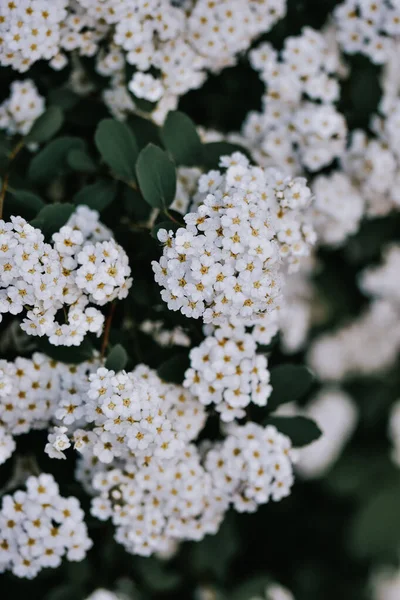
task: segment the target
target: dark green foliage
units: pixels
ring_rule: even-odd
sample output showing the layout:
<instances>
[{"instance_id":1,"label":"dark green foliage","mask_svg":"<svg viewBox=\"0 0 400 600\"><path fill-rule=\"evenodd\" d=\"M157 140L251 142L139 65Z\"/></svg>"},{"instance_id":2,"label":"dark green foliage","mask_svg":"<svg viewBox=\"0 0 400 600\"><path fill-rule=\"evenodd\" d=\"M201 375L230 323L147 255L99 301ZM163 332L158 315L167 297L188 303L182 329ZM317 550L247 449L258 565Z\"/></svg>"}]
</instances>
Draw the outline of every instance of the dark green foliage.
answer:
<instances>
[{"instance_id":1,"label":"dark green foliage","mask_svg":"<svg viewBox=\"0 0 400 600\"><path fill-rule=\"evenodd\" d=\"M116 196L117 186L116 182L111 180L99 180L94 183L84 187L74 196L73 201L75 205L83 204L88 206L89 208L94 209L100 212L102 211L113 202Z\"/></svg>"},{"instance_id":2,"label":"dark green foliage","mask_svg":"<svg viewBox=\"0 0 400 600\"><path fill-rule=\"evenodd\" d=\"M108 355L105 363L105 367L116 372L120 371L124 369L127 363L128 359L128 355L125 349L121 344L118 344L113 347Z\"/></svg>"},{"instance_id":3,"label":"dark green foliage","mask_svg":"<svg viewBox=\"0 0 400 600\"><path fill-rule=\"evenodd\" d=\"M202 160L203 152L201 141L194 122L185 114L179 111L175 111L169 113L162 128L162 139L167 150L173 158L177 165L191 166L201 164Z\"/></svg>"},{"instance_id":4,"label":"dark green foliage","mask_svg":"<svg viewBox=\"0 0 400 600\"><path fill-rule=\"evenodd\" d=\"M280 405L289 402L293 402L301 399L310 389L313 383L314 379L312 374L308 368L302 365L288 364L283 364L271 369L271 378L270 383L273 389L272 393L268 400L268 410L273 411Z\"/></svg>"},{"instance_id":5,"label":"dark green foliage","mask_svg":"<svg viewBox=\"0 0 400 600\"><path fill-rule=\"evenodd\" d=\"M266 425L273 425L282 433L288 436L291 440L294 447L301 447L310 444L318 439L322 433L316 423L311 419L301 416L273 416L268 418L265 422Z\"/></svg>"},{"instance_id":6,"label":"dark green foliage","mask_svg":"<svg viewBox=\"0 0 400 600\"><path fill-rule=\"evenodd\" d=\"M107 119L100 122L96 130L95 137L95 143L104 161L117 176L126 181L135 181L135 164L138 153L137 143L133 134L127 125L113 119Z\"/></svg>"},{"instance_id":7,"label":"dark green foliage","mask_svg":"<svg viewBox=\"0 0 400 600\"><path fill-rule=\"evenodd\" d=\"M157 146L153 144L148 144L140 153L139 157L136 164L136 172L141 193L148 204L154 208L163 210L167 209L174 200L176 189L176 175L174 163L169 159L167 154Z\"/></svg>"}]
</instances>

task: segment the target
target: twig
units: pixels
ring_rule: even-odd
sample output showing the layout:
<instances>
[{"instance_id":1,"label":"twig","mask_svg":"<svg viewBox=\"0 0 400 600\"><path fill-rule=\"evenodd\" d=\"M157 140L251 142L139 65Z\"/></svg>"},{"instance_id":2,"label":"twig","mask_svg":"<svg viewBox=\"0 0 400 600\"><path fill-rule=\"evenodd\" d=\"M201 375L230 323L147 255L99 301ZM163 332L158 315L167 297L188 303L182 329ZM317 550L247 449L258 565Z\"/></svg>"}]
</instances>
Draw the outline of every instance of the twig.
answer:
<instances>
[{"instance_id":1,"label":"twig","mask_svg":"<svg viewBox=\"0 0 400 600\"><path fill-rule=\"evenodd\" d=\"M170 220L179 225L182 227L183 226L181 222L174 218L172 214L167 210L169 209L165 209L164 212L164 213Z\"/></svg>"},{"instance_id":2,"label":"twig","mask_svg":"<svg viewBox=\"0 0 400 600\"><path fill-rule=\"evenodd\" d=\"M115 310L116 304L113 302L111 305L109 314L106 320L104 332L101 349L101 359L103 359L108 345L111 326L113 317Z\"/></svg>"}]
</instances>

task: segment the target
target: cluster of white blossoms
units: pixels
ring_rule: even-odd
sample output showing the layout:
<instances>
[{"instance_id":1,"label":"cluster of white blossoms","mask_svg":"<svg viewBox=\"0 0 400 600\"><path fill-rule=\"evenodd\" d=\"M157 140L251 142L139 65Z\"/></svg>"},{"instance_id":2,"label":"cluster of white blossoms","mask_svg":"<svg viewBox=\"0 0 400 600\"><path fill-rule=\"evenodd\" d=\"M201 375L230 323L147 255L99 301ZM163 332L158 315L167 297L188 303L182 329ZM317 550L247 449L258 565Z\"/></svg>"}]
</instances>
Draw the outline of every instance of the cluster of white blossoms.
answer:
<instances>
[{"instance_id":1,"label":"cluster of white blossoms","mask_svg":"<svg viewBox=\"0 0 400 600\"><path fill-rule=\"evenodd\" d=\"M310 364L321 379L334 380L340 380L353 375L367 375L377 373L391 366L395 361L400 350L400 289L398 276L400 265L400 244L392 244L384 250L382 263L377 266L366 268L359 277L359 284L362 291L371 298L371 303L358 318L332 333L326 333L316 339L312 344L309 355Z\"/></svg>"},{"instance_id":2,"label":"cluster of white blossoms","mask_svg":"<svg viewBox=\"0 0 400 600\"><path fill-rule=\"evenodd\" d=\"M13 437L28 432L32 429L39 429L47 427L52 418L58 398L58 381L57 364L43 354L35 353L31 359L17 357L12 363L5 360L0 360L0 464L6 461L14 451L16 446Z\"/></svg>"},{"instance_id":3,"label":"cluster of white blossoms","mask_svg":"<svg viewBox=\"0 0 400 600\"><path fill-rule=\"evenodd\" d=\"M303 178L290 179L275 169L263 169L251 166L243 154L235 153L231 157L221 157L221 167L226 167L226 172L210 171L200 177L198 190L204 195L203 203L194 211L184 216L186 227L178 229L175 234L160 229L158 237L164 244L163 255L159 262L152 262L156 280L163 288L161 295L170 310L180 310L186 316L196 318L202 317L205 323L222 324L236 317L249 323L254 323L266 313L276 308L279 304L282 263L288 263L292 269L296 267L301 257L307 256L315 239L314 231L305 218L304 213L311 201L311 193Z\"/></svg>"},{"instance_id":4,"label":"cluster of white blossoms","mask_svg":"<svg viewBox=\"0 0 400 600\"><path fill-rule=\"evenodd\" d=\"M240 325L226 325L216 328L213 334L206 337L200 345L191 349L189 357L191 366L185 373L184 385L205 405L214 404L222 421L227 422L242 418L246 415L245 409L250 402L260 406L266 406L268 398L273 389L269 384L270 375L267 366L267 358L261 354L257 354L257 344L252 334L246 332L245 327Z\"/></svg>"},{"instance_id":5,"label":"cluster of white blossoms","mask_svg":"<svg viewBox=\"0 0 400 600\"><path fill-rule=\"evenodd\" d=\"M55 418L71 423L82 413L82 402L81 395L87 388L88 373L94 369L95 361L87 361L77 365L67 365L53 360L41 353L34 353L32 358L17 357L13 362L0 360L0 465L12 455L16 446L13 436L24 434L36 429L46 429ZM62 432L58 431L57 442L54 438L55 448L67 447L61 445L66 436L61 436Z\"/></svg>"},{"instance_id":6,"label":"cluster of white blossoms","mask_svg":"<svg viewBox=\"0 0 400 600\"><path fill-rule=\"evenodd\" d=\"M205 467L212 477L214 488L239 512L255 512L259 504L266 504L269 500L278 501L289 495L294 480L293 473L293 463L296 459L296 454L292 449L290 439L281 433L273 426L263 427L255 423L249 422L242 426L236 425L229 425L229 433L225 440L216 444L207 452L205 460Z\"/></svg>"},{"instance_id":7,"label":"cluster of white blossoms","mask_svg":"<svg viewBox=\"0 0 400 600\"><path fill-rule=\"evenodd\" d=\"M242 512L253 512L259 505L267 502L272 498L275 502L288 495L293 481L292 462L294 457L289 439L271 426L266 428L249 422L246 426L233 428L223 442L205 444L201 455L196 447L190 444L186 445L183 451L165 461L161 461L156 457L132 458L121 466L108 469L97 469L91 473L91 485L97 495L92 501L91 514L102 520L111 519L116 528L115 538L131 553L148 556L156 552L168 552L173 541L200 540L207 534L216 533L230 504Z\"/></svg>"},{"instance_id":8,"label":"cluster of white blossoms","mask_svg":"<svg viewBox=\"0 0 400 600\"><path fill-rule=\"evenodd\" d=\"M104 319L102 313L88 303L102 306L115 299L125 298L131 285L130 270L126 253L113 239L110 232L98 221L99 214L81 205L61 230L52 236L53 244L45 243L43 234L20 217L11 217L11 222L0 221L0 269L1 277L0 300L0 313L20 314L26 309L26 317L20 326L27 334L35 336L47 336L53 345L80 345L88 331L101 335ZM57 311L66 309L64 323L58 323Z\"/></svg>"},{"instance_id":9,"label":"cluster of white blossoms","mask_svg":"<svg viewBox=\"0 0 400 600\"><path fill-rule=\"evenodd\" d=\"M135 97L158 103L157 110L152 114L156 120L161 121L169 110L176 108L179 96L191 89L199 88L205 82L207 70L217 72L227 66L235 64L237 54L247 49L255 37L263 32L269 31L278 19L284 16L286 8L286 0L250 0L246 2L239 0L224 0L217 2L206 0L189 1L182 7L168 0L154 0L144 3L124 0L116 4L115 0L103 2L96 0L78 0L90 18L100 20L98 30L103 37L107 35L112 38L112 42L107 49L100 53L97 68L100 73L111 77L111 84L104 97L108 104L122 115L135 107L135 103L126 93L126 84ZM125 81L124 66L126 62L135 70L130 81ZM157 69L161 76L159 78L147 72L150 68Z\"/></svg>"},{"instance_id":10,"label":"cluster of white blossoms","mask_svg":"<svg viewBox=\"0 0 400 600\"><path fill-rule=\"evenodd\" d=\"M363 272L360 279L360 286L362 290L370 296L387 300L400 307L400 280L399 276L400 270L400 244L393 244L385 248L383 255L383 259L380 265L366 268Z\"/></svg>"},{"instance_id":11,"label":"cluster of white blossoms","mask_svg":"<svg viewBox=\"0 0 400 600\"><path fill-rule=\"evenodd\" d=\"M394 208L398 208L400 204L400 179L396 157L383 139L369 138L363 130L354 130L350 138L349 146L341 159L341 164L346 175L350 177L355 185L359 187L362 196L366 205L367 216L384 216Z\"/></svg>"},{"instance_id":12,"label":"cluster of white blossoms","mask_svg":"<svg viewBox=\"0 0 400 600\"><path fill-rule=\"evenodd\" d=\"M382 64L386 62L394 43L400 38L400 5L398 0L346 0L334 10L335 21L338 28L337 35L338 40L344 51L349 54L363 53L375 64Z\"/></svg>"},{"instance_id":13,"label":"cluster of white blossoms","mask_svg":"<svg viewBox=\"0 0 400 600\"><path fill-rule=\"evenodd\" d=\"M94 475L93 486L99 496L93 499L91 511L93 515L102 520L111 519L116 528L115 538L130 553L148 556L156 552L168 551L172 540L200 540L207 534L216 533L222 521L227 505L227 500L218 491L213 488L211 475L202 466L197 448L189 444L179 455L171 459L166 463L153 459L146 462L132 460L124 465L123 469L117 468L106 471L101 471Z\"/></svg>"},{"instance_id":14,"label":"cluster of white blossoms","mask_svg":"<svg viewBox=\"0 0 400 600\"><path fill-rule=\"evenodd\" d=\"M399 42L391 50L381 77L381 85L383 94L378 107L378 113L371 118L370 127L374 133L373 137L368 136L365 131L355 130L350 137L348 147L340 161L342 170L349 175L354 184L358 186L366 204L367 215L372 217L387 215L392 209L399 210L400 204L400 177L399 173L400 163L399 145L400 141L400 85L398 69Z\"/></svg>"},{"instance_id":15,"label":"cluster of white blossoms","mask_svg":"<svg viewBox=\"0 0 400 600\"><path fill-rule=\"evenodd\" d=\"M123 371L117 373L102 367L89 374L84 367L69 380L68 374L62 386L61 396L55 416L61 423L62 427L56 426L54 432L50 433L46 451L53 458L65 458L64 452L70 445L69 437L73 439L75 449L82 453L93 455L102 463L109 464L115 459L126 460L130 458L144 459L148 457L154 457L160 460L169 459L181 451L186 443L196 438L205 424L206 416L204 408L190 393L180 386L164 383L156 374L144 365L138 365L130 374Z\"/></svg>"},{"instance_id":16,"label":"cluster of white blossoms","mask_svg":"<svg viewBox=\"0 0 400 600\"><path fill-rule=\"evenodd\" d=\"M76 497L62 497L59 492L59 488L52 475L42 474L37 477L31 475L26 482L26 491L17 491L12 495L3 495L0 513L0 573L9 570L18 577L33 578L44 568L57 568L61 563L64 556L70 561L82 561L92 544L89 538L84 520L84 513Z\"/></svg>"},{"instance_id":17,"label":"cluster of white blossoms","mask_svg":"<svg viewBox=\"0 0 400 600\"><path fill-rule=\"evenodd\" d=\"M21 72L27 71L33 63L41 59L50 61L58 54L61 41L61 27L67 16L68 0L52 0L51 2L43 0L14 0L2 2L0 9L0 66L9 66Z\"/></svg>"},{"instance_id":18,"label":"cluster of white blossoms","mask_svg":"<svg viewBox=\"0 0 400 600\"><path fill-rule=\"evenodd\" d=\"M250 60L252 67L260 73L260 77L266 86L262 112L250 112L245 121L242 132L252 153L260 164L278 166L291 173L297 173L304 167L311 171L316 171L329 164L343 153L346 145L347 128L344 117L334 108L334 102L339 98L340 90L336 75L341 69L339 54L334 42L328 35L306 27L300 36L286 38L283 50L279 53L268 43L264 43L250 52Z\"/></svg>"},{"instance_id":19,"label":"cluster of white blossoms","mask_svg":"<svg viewBox=\"0 0 400 600\"><path fill-rule=\"evenodd\" d=\"M12 81L10 88L10 95L0 106L0 129L5 129L9 135L13 135L17 133L25 135L29 132L33 124L41 115L45 109L45 99L39 94L36 86L32 80L27 79L22 81Z\"/></svg>"},{"instance_id":20,"label":"cluster of white blossoms","mask_svg":"<svg viewBox=\"0 0 400 600\"><path fill-rule=\"evenodd\" d=\"M235 65L237 55L247 49L258 35L268 31L286 12L286 0L221 0L217 2L209 0L191 0L182 7L169 0L151 0L144 2L136 0L56 0L52 3L42 0L17 0L4 3L0 10L0 64L24 72L37 60L46 59L54 69L61 69L68 63L68 54L73 52L84 57L96 56L96 67L99 74L111 77L111 84L104 97L114 110L122 115L136 107L126 91L126 83L134 96L154 102L162 100L164 113L176 107L179 96L203 84L208 70L216 72L227 66ZM132 79L125 82L124 70L126 63L133 70ZM149 69L158 70L160 77L149 73Z\"/></svg>"},{"instance_id":21,"label":"cluster of white blossoms","mask_svg":"<svg viewBox=\"0 0 400 600\"><path fill-rule=\"evenodd\" d=\"M315 198L311 208L311 220L316 230L319 243L334 246L342 244L351 235L358 231L364 212L364 200L358 188L353 185L351 180L344 172L335 171L329 175L320 175L312 182L312 188Z\"/></svg>"},{"instance_id":22,"label":"cluster of white blossoms","mask_svg":"<svg viewBox=\"0 0 400 600\"><path fill-rule=\"evenodd\" d=\"M321 334L312 344L309 352L308 359L310 365L321 380L340 381L348 377L360 375L371 375L379 372L391 366L396 359L400 350L400 329L399 310L388 302L384 300L374 300L359 317L333 332Z\"/></svg>"}]
</instances>

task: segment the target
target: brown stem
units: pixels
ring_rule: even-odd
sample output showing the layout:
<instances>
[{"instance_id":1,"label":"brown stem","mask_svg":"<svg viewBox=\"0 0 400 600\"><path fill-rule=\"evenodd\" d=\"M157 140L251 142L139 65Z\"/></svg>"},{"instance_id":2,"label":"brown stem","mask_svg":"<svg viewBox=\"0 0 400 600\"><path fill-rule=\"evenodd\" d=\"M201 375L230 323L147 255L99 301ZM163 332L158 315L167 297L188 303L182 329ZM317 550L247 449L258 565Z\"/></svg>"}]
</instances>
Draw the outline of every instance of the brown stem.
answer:
<instances>
[{"instance_id":1,"label":"brown stem","mask_svg":"<svg viewBox=\"0 0 400 600\"><path fill-rule=\"evenodd\" d=\"M164 212L166 216L168 216L169 219L175 223L181 226L183 224L176 219L173 216L168 210L169 209L165 209Z\"/></svg>"},{"instance_id":2,"label":"brown stem","mask_svg":"<svg viewBox=\"0 0 400 600\"><path fill-rule=\"evenodd\" d=\"M113 302L111 305L109 314L106 320L104 332L101 349L101 359L103 359L108 345L111 326L113 317L115 310L116 304Z\"/></svg>"},{"instance_id":3,"label":"brown stem","mask_svg":"<svg viewBox=\"0 0 400 600\"><path fill-rule=\"evenodd\" d=\"M0 196L0 219L2 218L3 212L4 201L7 190L9 178L9 174L7 173L6 173L3 180Z\"/></svg>"},{"instance_id":4,"label":"brown stem","mask_svg":"<svg viewBox=\"0 0 400 600\"><path fill-rule=\"evenodd\" d=\"M2 218L3 212L4 201L8 186L9 180L9 169L12 162L16 157L25 144L24 139L21 139L12 150L10 153L7 171L4 177L0 194L0 218Z\"/></svg>"}]
</instances>

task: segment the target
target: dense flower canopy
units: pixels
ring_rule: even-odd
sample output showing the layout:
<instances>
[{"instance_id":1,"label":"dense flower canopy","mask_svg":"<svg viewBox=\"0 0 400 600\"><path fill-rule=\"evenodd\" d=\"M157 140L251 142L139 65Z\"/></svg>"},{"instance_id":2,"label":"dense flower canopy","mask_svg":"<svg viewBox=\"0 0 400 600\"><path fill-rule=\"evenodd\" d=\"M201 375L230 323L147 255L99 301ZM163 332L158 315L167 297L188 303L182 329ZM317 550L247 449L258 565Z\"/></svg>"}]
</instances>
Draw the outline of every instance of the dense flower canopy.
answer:
<instances>
[{"instance_id":1,"label":"dense flower canopy","mask_svg":"<svg viewBox=\"0 0 400 600\"><path fill-rule=\"evenodd\" d=\"M394 600L399 598L400 332L400 2L393 0L5 0L0 5L0 287L0 570L5 599L28 594L32 600L335 600Z\"/></svg>"}]
</instances>

